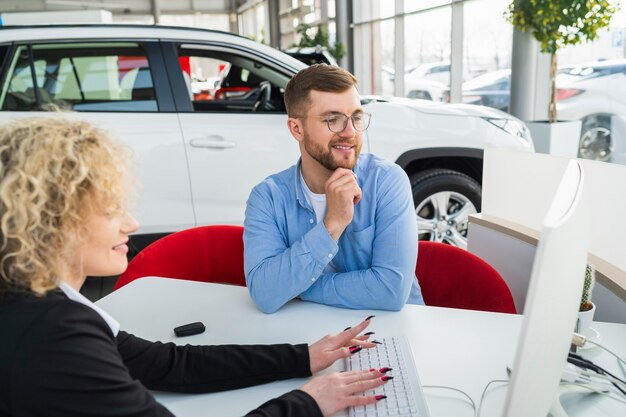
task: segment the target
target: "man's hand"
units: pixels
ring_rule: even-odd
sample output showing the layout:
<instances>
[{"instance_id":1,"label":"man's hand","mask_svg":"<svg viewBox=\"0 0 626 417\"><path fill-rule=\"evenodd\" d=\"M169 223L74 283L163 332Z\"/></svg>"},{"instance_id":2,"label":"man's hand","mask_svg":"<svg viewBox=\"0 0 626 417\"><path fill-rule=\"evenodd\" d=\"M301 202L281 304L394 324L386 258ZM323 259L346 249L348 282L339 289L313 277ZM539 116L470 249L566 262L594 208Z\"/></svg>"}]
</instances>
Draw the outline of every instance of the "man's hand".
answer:
<instances>
[{"instance_id":1,"label":"man's hand","mask_svg":"<svg viewBox=\"0 0 626 417\"><path fill-rule=\"evenodd\" d=\"M361 190L357 183L355 174L350 170L343 168L337 168L325 184L325 190L327 205L327 212L324 219L324 223L331 237L337 242L345 229L351 222L354 214L354 205L360 201L362 195Z\"/></svg>"}]
</instances>

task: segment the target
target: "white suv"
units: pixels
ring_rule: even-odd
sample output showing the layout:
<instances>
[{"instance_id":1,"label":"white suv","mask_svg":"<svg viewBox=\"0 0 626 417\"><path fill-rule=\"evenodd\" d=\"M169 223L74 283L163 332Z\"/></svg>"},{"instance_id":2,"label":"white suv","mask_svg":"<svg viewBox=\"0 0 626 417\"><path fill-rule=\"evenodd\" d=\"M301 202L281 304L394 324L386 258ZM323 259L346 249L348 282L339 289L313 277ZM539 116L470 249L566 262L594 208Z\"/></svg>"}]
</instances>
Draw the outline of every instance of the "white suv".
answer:
<instances>
[{"instance_id":1,"label":"white suv","mask_svg":"<svg viewBox=\"0 0 626 417\"><path fill-rule=\"evenodd\" d=\"M29 116L55 107L70 109L110 131L135 149L142 187L137 216L142 225L134 240L138 248L166 233L204 224L243 224L246 199L252 187L266 177L295 163L299 156L297 144L288 134L283 98L284 87L292 75L306 65L279 51L233 34L213 31L153 26L102 25L9 27L0 28L0 120ZM464 105L451 105L415 100L363 97L364 109L374 115L362 151L375 153L401 165L411 177L422 239L436 240L464 246L468 215L480 211L483 149L489 147L533 151L533 145L524 125L508 114L484 107ZM192 88L192 81L213 80L209 89Z\"/></svg>"}]
</instances>

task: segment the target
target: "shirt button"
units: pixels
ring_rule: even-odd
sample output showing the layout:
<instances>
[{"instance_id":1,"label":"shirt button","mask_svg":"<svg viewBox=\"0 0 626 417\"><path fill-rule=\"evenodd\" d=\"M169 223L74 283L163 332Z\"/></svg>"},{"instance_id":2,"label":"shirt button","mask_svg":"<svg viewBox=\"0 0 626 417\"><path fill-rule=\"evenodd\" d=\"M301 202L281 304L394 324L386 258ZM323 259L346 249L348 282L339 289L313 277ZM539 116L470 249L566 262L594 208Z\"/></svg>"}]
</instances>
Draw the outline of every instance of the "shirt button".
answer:
<instances>
[{"instance_id":1,"label":"shirt button","mask_svg":"<svg viewBox=\"0 0 626 417\"><path fill-rule=\"evenodd\" d=\"M314 282L315 280L315 278L312 278L311 281Z\"/></svg>"},{"instance_id":2,"label":"shirt button","mask_svg":"<svg viewBox=\"0 0 626 417\"><path fill-rule=\"evenodd\" d=\"M334 257L333 256L333 255L329 253L328 256L330 258Z\"/></svg>"},{"instance_id":3,"label":"shirt button","mask_svg":"<svg viewBox=\"0 0 626 417\"><path fill-rule=\"evenodd\" d=\"M314 220L312 219L310 219L310 223L313 224L314 222Z\"/></svg>"}]
</instances>

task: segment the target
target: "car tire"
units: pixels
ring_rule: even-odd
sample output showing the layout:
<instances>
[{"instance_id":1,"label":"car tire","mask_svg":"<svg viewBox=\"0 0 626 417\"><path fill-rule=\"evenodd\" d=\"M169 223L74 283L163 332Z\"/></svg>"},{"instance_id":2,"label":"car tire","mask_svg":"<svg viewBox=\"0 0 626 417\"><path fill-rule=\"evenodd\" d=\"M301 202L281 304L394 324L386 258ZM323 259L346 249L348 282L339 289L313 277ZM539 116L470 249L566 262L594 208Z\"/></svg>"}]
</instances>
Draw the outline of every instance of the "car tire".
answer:
<instances>
[{"instance_id":1,"label":"car tire","mask_svg":"<svg viewBox=\"0 0 626 417\"><path fill-rule=\"evenodd\" d=\"M614 148L611 126L611 115L593 115L585 117L582 121L581 136L579 146L578 156L581 158L602 161L610 161Z\"/></svg>"},{"instance_id":2,"label":"car tire","mask_svg":"<svg viewBox=\"0 0 626 417\"><path fill-rule=\"evenodd\" d=\"M476 180L462 173L447 169L431 169L411 175L411 182L414 202L418 223L418 231L420 240L436 241L466 248L467 242L468 216L479 212L481 207L481 186Z\"/></svg>"}]
</instances>

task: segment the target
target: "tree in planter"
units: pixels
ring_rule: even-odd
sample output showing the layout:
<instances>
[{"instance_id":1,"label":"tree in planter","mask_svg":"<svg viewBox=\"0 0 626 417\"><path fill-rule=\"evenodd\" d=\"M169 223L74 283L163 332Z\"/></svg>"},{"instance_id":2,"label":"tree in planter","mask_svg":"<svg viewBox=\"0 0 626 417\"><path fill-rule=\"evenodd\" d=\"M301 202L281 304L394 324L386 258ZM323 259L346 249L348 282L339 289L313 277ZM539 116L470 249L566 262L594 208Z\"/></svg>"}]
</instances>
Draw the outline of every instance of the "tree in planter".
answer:
<instances>
[{"instance_id":1,"label":"tree in planter","mask_svg":"<svg viewBox=\"0 0 626 417\"><path fill-rule=\"evenodd\" d=\"M516 28L523 32L530 30L534 37L540 44L541 51L551 55L550 79L551 83L551 96L549 110L549 122L556 122L557 118L556 105L556 89L557 59L556 54L559 49L567 45L576 45L586 41L592 41L597 39L599 30L608 26L611 18L618 8L609 0L513 0L505 13L505 18Z\"/></svg>"},{"instance_id":2,"label":"tree in planter","mask_svg":"<svg viewBox=\"0 0 626 417\"><path fill-rule=\"evenodd\" d=\"M346 50L344 45L340 42L336 42L331 46L329 43L329 36L327 31L324 27L320 26L314 36L311 36L312 28L310 25L302 23L297 27L297 32L300 36L299 44L291 46L301 47L316 47L320 46L325 47L334 58L338 61L346 55Z\"/></svg>"}]
</instances>

